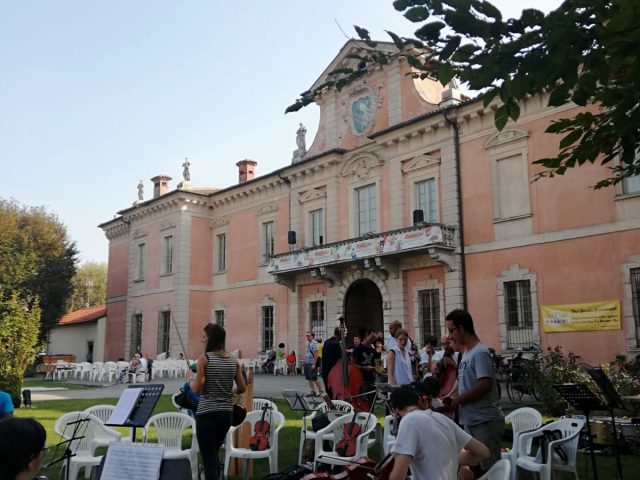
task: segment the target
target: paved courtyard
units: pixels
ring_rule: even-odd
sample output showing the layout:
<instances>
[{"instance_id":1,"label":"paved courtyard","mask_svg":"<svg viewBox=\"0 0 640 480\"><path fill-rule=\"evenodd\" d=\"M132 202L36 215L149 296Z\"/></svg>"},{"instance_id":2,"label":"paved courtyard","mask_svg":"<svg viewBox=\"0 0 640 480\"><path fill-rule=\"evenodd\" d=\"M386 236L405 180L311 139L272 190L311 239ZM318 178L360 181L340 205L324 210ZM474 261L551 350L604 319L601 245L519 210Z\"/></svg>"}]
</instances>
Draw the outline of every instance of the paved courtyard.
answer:
<instances>
[{"instance_id":1,"label":"paved courtyard","mask_svg":"<svg viewBox=\"0 0 640 480\"><path fill-rule=\"evenodd\" d=\"M33 401L52 400L106 398L118 398L124 389L128 387L128 384L100 384L86 381L82 382L71 382L91 385L96 387L82 390L44 390L32 389L32 397ZM309 392L309 385L302 375L288 376L280 375L254 374L254 397L269 398L282 398L283 390L295 390L303 392ZM170 395L177 392L186 379L157 379L148 383L161 383L165 385L163 394Z\"/></svg>"},{"instance_id":2,"label":"paved courtyard","mask_svg":"<svg viewBox=\"0 0 640 480\"><path fill-rule=\"evenodd\" d=\"M124 384L98 384L90 382L72 382L92 385L97 387L81 390L32 390L32 401L75 399L119 398L123 390L130 385ZM283 399L282 392L286 390L293 390L305 393L309 393L309 385L302 375L291 376L262 374L254 374L254 397ZM171 395L177 392L184 383L185 379L159 379L149 383L161 383L165 385L163 395ZM502 407L511 409L516 406L508 399L503 383L500 403ZM522 406L534 406L538 403L527 395L524 395Z\"/></svg>"}]
</instances>

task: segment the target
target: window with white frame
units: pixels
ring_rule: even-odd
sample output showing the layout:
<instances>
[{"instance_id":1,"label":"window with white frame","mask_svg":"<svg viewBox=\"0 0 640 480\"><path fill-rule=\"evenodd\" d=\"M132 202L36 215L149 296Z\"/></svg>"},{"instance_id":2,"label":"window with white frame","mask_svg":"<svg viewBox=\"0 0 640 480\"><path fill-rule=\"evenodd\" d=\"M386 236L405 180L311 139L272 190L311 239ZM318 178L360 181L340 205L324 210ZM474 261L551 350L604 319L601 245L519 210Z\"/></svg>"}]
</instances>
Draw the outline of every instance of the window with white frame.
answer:
<instances>
[{"instance_id":1,"label":"window with white frame","mask_svg":"<svg viewBox=\"0 0 640 480\"><path fill-rule=\"evenodd\" d=\"M376 185L372 184L355 189L356 195L357 214L358 230L358 236L377 231L377 214L376 191Z\"/></svg>"},{"instance_id":2,"label":"window with white frame","mask_svg":"<svg viewBox=\"0 0 640 480\"><path fill-rule=\"evenodd\" d=\"M496 279L496 286L499 330L500 334L500 350L511 350L531 347L540 342L540 336L537 293L537 277L536 273L520 266L519 264L513 264Z\"/></svg>"},{"instance_id":3,"label":"window with white frame","mask_svg":"<svg viewBox=\"0 0 640 480\"><path fill-rule=\"evenodd\" d=\"M146 243L140 243L137 247L137 279L140 280L144 279L145 271L145 265Z\"/></svg>"},{"instance_id":4,"label":"window with white frame","mask_svg":"<svg viewBox=\"0 0 640 480\"><path fill-rule=\"evenodd\" d=\"M526 161L525 156L517 154L495 159L494 173L496 185L494 189L494 219L507 219L531 214L529 184L527 176Z\"/></svg>"},{"instance_id":5,"label":"window with white frame","mask_svg":"<svg viewBox=\"0 0 640 480\"><path fill-rule=\"evenodd\" d=\"M636 175L629 177L625 178L622 182L623 194L631 194L640 193L640 175Z\"/></svg>"},{"instance_id":6,"label":"window with white frame","mask_svg":"<svg viewBox=\"0 0 640 480\"><path fill-rule=\"evenodd\" d=\"M630 275L631 295L632 308L633 312L633 317L635 328L636 347L640 347L640 268L631 268L629 271Z\"/></svg>"},{"instance_id":7,"label":"window with white frame","mask_svg":"<svg viewBox=\"0 0 640 480\"><path fill-rule=\"evenodd\" d=\"M170 319L171 311L160 311L158 319L158 331L157 352L158 354L163 353L167 353L167 357L170 356Z\"/></svg>"},{"instance_id":8,"label":"window with white frame","mask_svg":"<svg viewBox=\"0 0 640 480\"><path fill-rule=\"evenodd\" d=\"M271 221L262 223L262 248L261 261L265 264L269 262L271 258L274 254L275 248L275 236L274 238L275 225L273 221Z\"/></svg>"},{"instance_id":9,"label":"window with white frame","mask_svg":"<svg viewBox=\"0 0 640 480\"><path fill-rule=\"evenodd\" d=\"M132 316L131 336L130 353L132 355L136 353L140 353L142 349L141 340L142 342L142 321L143 317L141 313L137 313Z\"/></svg>"},{"instance_id":10,"label":"window with white frame","mask_svg":"<svg viewBox=\"0 0 640 480\"><path fill-rule=\"evenodd\" d=\"M437 222L437 207L436 186L434 177L423 181L416 182L415 187L415 203L416 209L423 211L425 223L433 223Z\"/></svg>"},{"instance_id":11,"label":"window with white frame","mask_svg":"<svg viewBox=\"0 0 640 480\"><path fill-rule=\"evenodd\" d=\"M419 323L421 327L422 345L426 345L428 337L435 337L439 341L441 333L440 316L440 310L439 289L427 289L418 292L418 313Z\"/></svg>"},{"instance_id":12,"label":"window with white frame","mask_svg":"<svg viewBox=\"0 0 640 480\"><path fill-rule=\"evenodd\" d=\"M173 261L173 236L169 235L164 237L163 246L163 257L162 274L168 274L172 273Z\"/></svg>"},{"instance_id":13,"label":"window with white frame","mask_svg":"<svg viewBox=\"0 0 640 480\"><path fill-rule=\"evenodd\" d=\"M217 252L216 259L216 272L222 272L226 271L226 234L223 233L216 236L216 248Z\"/></svg>"},{"instance_id":14,"label":"window with white frame","mask_svg":"<svg viewBox=\"0 0 640 480\"><path fill-rule=\"evenodd\" d=\"M261 344L262 351L268 351L273 349L274 343L274 306L262 306L261 309L262 337L262 346Z\"/></svg>"},{"instance_id":15,"label":"window with white frame","mask_svg":"<svg viewBox=\"0 0 640 480\"><path fill-rule=\"evenodd\" d=\"M318 246L324 244L324 228L323 209L317 209L310 212L309 213L310 230L311 242L311 246Z\"/></svg>"},{"instance_id":16,"label":"window with white frame","mask_svg":"<svg viewBox=\"0 0 640 480\"><path fill-rule=\"evenodd\" d=\"M224 328L225 326L225 311L223 310L215 310L214 315L214 322L218 325Z\"/></svg>"},{"instance_id":17,"label":"window with white frame","mask_svg":"<svg viewBox=\"0 0 640 480\"><path fill-rule=\"evenodd\" d=\"M512 348L529 346L533 327L531 292L530 284L529 280L520 280L504 282L504 305L507 329L510 333Z\"/></svg>"},{"instance_id":18,"label":"window with white frame","mask_svg":"<svg viewBox=\"0 0 640 480\"><path fill-rule=\"evenodd\" d=\"M324 301L313 301L309 303L310 330L314 332L317 339L326 339L325 324L324 320L325 316L324 309Z\"/></svg>"}]
</instances>

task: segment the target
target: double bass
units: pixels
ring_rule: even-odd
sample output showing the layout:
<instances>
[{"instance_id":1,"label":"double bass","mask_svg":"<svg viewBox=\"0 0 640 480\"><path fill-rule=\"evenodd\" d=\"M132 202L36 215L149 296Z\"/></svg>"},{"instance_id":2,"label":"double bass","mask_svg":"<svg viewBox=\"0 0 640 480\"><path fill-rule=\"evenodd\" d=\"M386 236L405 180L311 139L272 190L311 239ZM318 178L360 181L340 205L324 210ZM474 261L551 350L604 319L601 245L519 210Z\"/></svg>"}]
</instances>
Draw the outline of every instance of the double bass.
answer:
<instances>
[{"instance_id":1,"label":"double bass","mask_svg":"<svg viewBox=\"0 0 640 480\"><path fill-rule=\"evenodd\" d=\"M344 317L340 317L340 322L341 338L340 342L341 350L341 357L329 373L327 381L333 395L333 400L345 400L352 404L356 410L363 411L369 411L371 406L364 396L360 396L364 381L361 371L348 360L346 349L346 330Z\"/></svg>"}]
</instances>

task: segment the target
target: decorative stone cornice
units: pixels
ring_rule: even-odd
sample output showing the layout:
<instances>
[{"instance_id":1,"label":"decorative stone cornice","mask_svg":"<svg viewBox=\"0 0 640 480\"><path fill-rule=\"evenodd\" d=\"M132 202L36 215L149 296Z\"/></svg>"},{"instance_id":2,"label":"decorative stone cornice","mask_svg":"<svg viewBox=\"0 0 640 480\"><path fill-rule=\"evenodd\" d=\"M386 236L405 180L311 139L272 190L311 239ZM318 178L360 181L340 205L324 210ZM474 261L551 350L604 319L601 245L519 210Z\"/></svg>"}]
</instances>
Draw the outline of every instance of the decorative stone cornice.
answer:
<instances>
[{"instance_id":1,"label":"decorative stone cornice","mask_svg":"<svg viewBox=\"0 0 640 480\"><path fill-rule=\"evenodd\" d=\"M370 152L365 152L363 153L359 153L350 159L346 161L340 172L341 176L346 177L352 175L356 176L361 179L367 179L372 169L383 165L384 161L375 154Z\"/></svg>"},{"instance_id":2,"label":"decorative stone cornice","mask_svg":"<svg viewBox=\"0 0 640 480\"><path fill-rule=\"evenodd\" d=\"M118 219L115 223L110 223L101 227L102 228L107 239L110 241L114 240L120 237L126 237L128 234L130 229L130 225L122 220Z\"/></svg>"},{"instance_id":3,"label":"decorative stone cornice","mask_svg":"<svg viewBox=\"0 0 640 480\"><path fill-rule=\"evenodd\" d=\"M176 223L170 220L165 220L167 221L162 222L159 229L160 229L160 231L171 229L176 227Z\"/></svg>"},{"instance_id":4,"label":"decorative stone cornice","mask_svg":"<svg viewBox=\"0 0 640 480\"><path fill-rule=\"evenodd\" d=\"M431 166L440 164L440 159L432 156L423 154L415 157L415 158L404 163L402 167L402 172L407 173L411 171L419 170Z\"/></svg>"},{"instance_id":5,"label":"decorative stone cornice","mask_svg":"<svg viewBox=\"0 0 640 480\"><path fill-rule=\"evenodd\" d=\"M136 228L133 232L133 238L138 238L143 237L148 235L148 233L145 229L141 228Z\"/></svg>"}]
</instances>

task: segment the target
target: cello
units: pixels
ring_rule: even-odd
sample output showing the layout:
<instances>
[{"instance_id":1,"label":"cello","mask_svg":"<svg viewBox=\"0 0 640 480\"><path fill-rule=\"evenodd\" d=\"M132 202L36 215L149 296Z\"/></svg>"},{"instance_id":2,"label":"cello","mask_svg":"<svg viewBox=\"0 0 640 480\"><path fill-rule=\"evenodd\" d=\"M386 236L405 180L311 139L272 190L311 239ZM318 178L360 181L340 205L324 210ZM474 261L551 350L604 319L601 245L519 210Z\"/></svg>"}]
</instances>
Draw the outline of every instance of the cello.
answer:
<instances>
[{"instance_id":1,"label":"cello","mask_svg":"<svg viewBox=\"0 0 640 480\"><path fill-rule=\"evenodd\" d=\"M364 383L363 377L361 371L348 360L346 350L346 330L344 317L342 315L339 320L340 322L341 338L340 342L341 350L341 357L333 367L329 373L327 381L333 395L333 400L343 400L347 401L353 405L355 409L362 411L370 411L370 404L364 397L360 396L361 390Z\"/></svg>"}]
</instances>

